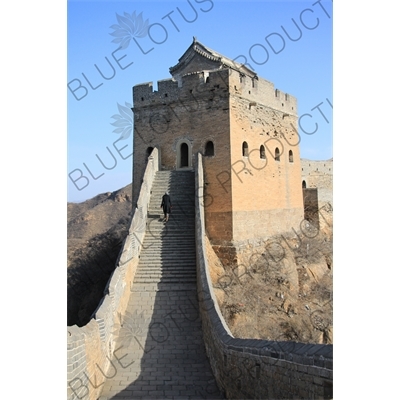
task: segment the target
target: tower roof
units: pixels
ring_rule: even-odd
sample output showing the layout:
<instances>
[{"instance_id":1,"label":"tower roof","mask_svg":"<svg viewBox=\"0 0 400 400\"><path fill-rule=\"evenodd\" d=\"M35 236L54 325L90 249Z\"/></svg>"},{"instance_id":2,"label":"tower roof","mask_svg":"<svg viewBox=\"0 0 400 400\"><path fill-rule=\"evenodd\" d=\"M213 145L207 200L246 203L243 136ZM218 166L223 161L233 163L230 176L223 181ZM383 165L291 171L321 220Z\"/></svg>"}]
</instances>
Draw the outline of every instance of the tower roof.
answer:
<instances>
[{"instance_id":1,"label":"tower roof","mask_svg":"<svg viewBox=\"0 0 400 400\"><path fill-rule=\"evenodd\" d=\"M243 64L238 63L209 48L198 41L196 37L193 37L193 42L185 52L179 59L178 63L170 68L169 71L174 78L177 76L182 76L188 73L197 72L204 70L213 70L225 68L230 68L240 72L248 76L257 78L257 74Z\"/></svg>"}]
</instances>

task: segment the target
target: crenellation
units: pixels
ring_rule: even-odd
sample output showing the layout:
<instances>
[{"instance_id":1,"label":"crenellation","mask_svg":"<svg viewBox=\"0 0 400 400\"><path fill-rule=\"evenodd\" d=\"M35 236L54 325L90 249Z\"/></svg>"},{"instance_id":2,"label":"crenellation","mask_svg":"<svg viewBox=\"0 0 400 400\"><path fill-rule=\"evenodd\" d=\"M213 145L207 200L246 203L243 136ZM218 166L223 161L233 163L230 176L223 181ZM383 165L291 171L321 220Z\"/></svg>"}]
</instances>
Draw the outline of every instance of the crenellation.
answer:
<instances>
[{"instance_id":1,"label":"crenellation","mask_svg":"<svg viewBox=\"0 0 400 400\"><path fill-rule=\"evenodd\" d=\"M147 101L153 93L153 82L148 82L140 84L134 86L132 91L133 93L133 100L134 104L139 102L142 101Z\"/></svg>"},{"instance_id":2,"label":"crenellation","mask_svg":"<svg viewBox=\"0 0 400 400\"><path fill-rule=\"evenodd\" d=\"M294 96L282 92L275 88L273 83L260 77L253 77L245 76L237 71L232 70L230 76L230 90L233 95L240 96L247 100L250 103L255 103L260 107L268 107L278 112L293 115L297 115L297 100Z\"/></svg>"},{"instance_id":3,"label":"crenellation","mask_svg":"<svg viewBox=\"0 0 400 400\"><path fill-rule=\"evenodd\" d=\"M229 75L229 71L225 70L217 71L205 71L189 73L181 77L181 82L180 86L174 78L159 80L157 90L153 90L153 84L152 82L135 85L133 88L133 98L135 113L139 108L153 105L166 105L172 102L181 102L187 99L199 100L204 96L215 96L215 91L219 92L223 91L227 92Z\"/></svg>"}]
</instances>

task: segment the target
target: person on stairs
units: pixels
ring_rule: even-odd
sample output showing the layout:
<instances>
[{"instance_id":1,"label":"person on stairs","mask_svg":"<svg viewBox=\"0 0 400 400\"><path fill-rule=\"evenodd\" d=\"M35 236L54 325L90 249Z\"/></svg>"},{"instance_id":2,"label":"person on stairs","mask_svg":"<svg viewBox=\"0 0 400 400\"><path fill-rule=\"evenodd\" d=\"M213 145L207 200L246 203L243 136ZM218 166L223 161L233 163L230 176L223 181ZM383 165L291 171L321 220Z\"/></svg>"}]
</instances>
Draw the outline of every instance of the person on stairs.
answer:
<instances>
[{"instance_id":1,"label":"person on stairs","mask_svg":"<svg viewBox=\"0 0 400 400\"><path fill-rule=\"evenodd\" d=\"M169 215L171 212L172 205L170 197L168 192L165 192L165 193L162 198L161 208L163 208L164 217L163 222L168 222L169 216Z\"/></svg>"}]
</instances>

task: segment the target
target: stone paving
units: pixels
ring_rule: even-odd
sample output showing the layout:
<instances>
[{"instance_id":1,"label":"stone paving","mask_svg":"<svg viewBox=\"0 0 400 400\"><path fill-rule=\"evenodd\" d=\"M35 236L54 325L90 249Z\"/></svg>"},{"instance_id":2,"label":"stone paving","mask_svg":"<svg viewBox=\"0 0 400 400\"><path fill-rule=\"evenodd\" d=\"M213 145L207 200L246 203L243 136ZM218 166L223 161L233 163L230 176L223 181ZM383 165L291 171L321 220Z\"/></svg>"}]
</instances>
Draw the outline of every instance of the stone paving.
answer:
<instances>
[{"instance_id":1,"label":"stone paving","mask_svg":"<svg viewBox=\"0 0 400 400\"><path fill-rule=\"evenodd\" d=\"M113 360L113 367L108 371L107 375L114 378L106 380L100 399L213 399L222 398L216 385L205 351L196 296L196 288L193 283L192 288L172 292L168 290L159 290L149 291L149 285L142 287L143 291L134 285L128 308L134 312L125 315L116 347L115 355L119 360Z\"/></svg>"}]
</instances>

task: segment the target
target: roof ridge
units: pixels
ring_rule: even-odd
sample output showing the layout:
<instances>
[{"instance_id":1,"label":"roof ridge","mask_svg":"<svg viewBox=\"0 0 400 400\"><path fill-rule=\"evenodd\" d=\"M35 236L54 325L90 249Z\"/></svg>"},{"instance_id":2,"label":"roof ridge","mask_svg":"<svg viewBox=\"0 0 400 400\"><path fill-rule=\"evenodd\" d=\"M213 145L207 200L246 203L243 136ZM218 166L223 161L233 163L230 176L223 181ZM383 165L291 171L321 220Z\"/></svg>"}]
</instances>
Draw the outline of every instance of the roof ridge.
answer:
<instances>
[{"instance_id":1,"label":"roof ridge","mask_svg":"<svg viewBox=\"0 0 400 400\"><path fill-rule=\"evenodd\" d=\"M240 64L205 45L196 39L198 38L193 35L193 40L191 44L184 53L179 59L177 64L169 68L171 74L180 68L188 58L191 50L205 58L215 62L219 62L222 66L227 67L247 75L251 76L252 78L257 77L257 73L249 68L244 64Z\"/></svg>"}]
</instances>

